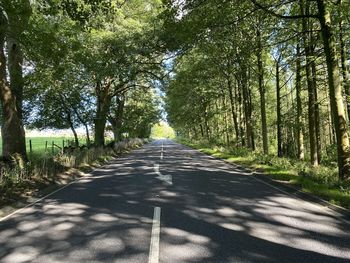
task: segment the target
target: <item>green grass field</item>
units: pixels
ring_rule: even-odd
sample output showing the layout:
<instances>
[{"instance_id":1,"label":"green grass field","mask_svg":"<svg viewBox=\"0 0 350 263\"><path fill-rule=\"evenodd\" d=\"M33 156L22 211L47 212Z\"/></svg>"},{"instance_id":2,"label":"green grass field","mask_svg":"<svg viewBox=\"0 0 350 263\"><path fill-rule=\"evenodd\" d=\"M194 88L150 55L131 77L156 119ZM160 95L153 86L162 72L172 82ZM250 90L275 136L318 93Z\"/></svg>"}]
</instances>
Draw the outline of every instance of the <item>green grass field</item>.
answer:
<instances>
[{"instance_id":1,"label":"green grass field","mask_svg":"<svg viewBox=\"0 0 350 263\"><path fill-rule=\"evenodd\" d=\"M35 154L44 154L45 152L52 153L52 151L57 154L60 150L61 149L57 147L56 146L52 147L52 144L58 145L58 146L62 147L64 141L64 146L68 146L74 139L73 137L66 136L62 136L60 137L30 137L26 138L26 145L27 151L30 155L30 142L31 140L32 149L32 153ZM85 138L80 138L79 140L81 145L87 144ZM0 156L2 152L2 142L0 145ZM1 141L1 136L0 139Z\"/></svg>"}]
</instances>

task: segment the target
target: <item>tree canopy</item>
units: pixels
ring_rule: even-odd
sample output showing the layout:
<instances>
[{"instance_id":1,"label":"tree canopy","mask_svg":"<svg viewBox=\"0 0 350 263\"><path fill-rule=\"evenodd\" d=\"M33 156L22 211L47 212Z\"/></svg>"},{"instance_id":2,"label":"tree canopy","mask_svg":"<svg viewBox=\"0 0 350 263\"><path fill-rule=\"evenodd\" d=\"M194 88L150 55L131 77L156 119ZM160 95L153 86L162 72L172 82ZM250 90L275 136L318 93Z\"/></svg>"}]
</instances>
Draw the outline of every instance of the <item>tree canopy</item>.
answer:
<instances>
[{"instance_id":1,"label":"tree canopy","mask_svg":"<svg viewBox=\"0 0 350 263\"><path fill-rule=\"evenodd\" d=\"M84 127L90 145L104 146L106 128L112 130L116 141L126 136L149 138L152 126L165 116L177 134L195 140L205 140L234 147L242 147L267 154L304 160L315 166L327 162L335 162L339 169L339 178L346 179L350 176L349 128L350 94L349 60L350 46L350 5L348 1L317 0L313 1L299 0L287 1L267 0L222 1L212 0L129 0L98 1L86 0L59 1L55 0L1 0L0 5L0 77L3 157L19 154L26 159L25 128L70 128L78 145L77 128ZM162 96L164 96L166 114L162 112ZM330 157L336 150L336 156Z\"/></svg>"}]
</instances>

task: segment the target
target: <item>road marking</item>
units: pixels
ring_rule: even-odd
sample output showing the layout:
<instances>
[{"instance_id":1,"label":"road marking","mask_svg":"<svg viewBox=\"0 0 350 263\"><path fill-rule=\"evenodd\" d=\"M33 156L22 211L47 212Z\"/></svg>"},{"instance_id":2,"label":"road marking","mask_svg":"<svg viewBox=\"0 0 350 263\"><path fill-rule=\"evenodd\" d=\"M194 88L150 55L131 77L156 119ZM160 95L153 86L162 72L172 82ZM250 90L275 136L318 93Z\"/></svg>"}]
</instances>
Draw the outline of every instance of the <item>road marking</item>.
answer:
<instances>
[{"instance_id":1,"label":"road marking","mask_svg":"<svg viewBox=\"0 0 350 263\"><path fill-rule=\"evenodd\" d=\"M64 189L80 180L85 179L87 179L87 177L81 177L83 178L79 178L56 190L45 196L40 198L29 204L7 215L1 218L0 217L0 222L4 221L14 215L28 208L33 206L43 200Z\"/></svg>"},{"instance_id":2,"label":"road marking","mask_svg":"<svg viewBox=\"0 0 350 263\"><path fill-rule=\"evenodd\" d=\"M170 175L163 175L161 174L159 164L154 164L154 168L155 172L158 176L156 178L168 184L168 185L172 185L173 184L172 181L172 176Z\"/></svg>"},{"instance_id":3,"label":"road marking","mask_svg":"<svg viewBox=\"0 0 350 263\"><path fill-rule=\"evenodd\" d=\"M262 180L253 175L254 174L250 171L247 175L249 177L270 187L278 191L296 199L297 199L302 202L308 204L314 204L320 210L333 217L334 213L338 214L337 219L343 222L343 223L350 224L350 221L339 216L343 216L343 214L325 205L323 205L310 201L306 200L299 196L293 193L290 193L280 188ZM204 153L200 151L186 146L188 149L193 150L198 153L216 161L219 161L234 167L235 168L239 167L245 168L241 166L235 164L228 161L223 160ZM317 196L313 196L319 199L323 202L327 204L332 205L332 204L324 200L317 197ZM345 211L345 213L348 213L346 209L343 208L336 205L333 206L337 207ZM305 194L305 192L298 190L296 191ZM246 168L245 169L249 170L250 169Z\"/></svg>"},{"instance_id":4,"label":"road marking","mask_svg":"<svg viewBox=\"0 0 350 263\"><path fill-rule=\"evenodd\" d=\"M163 160L164 156L164 148L163 150L164 145L162 141L161 152L160 159Z\"/></svg>"},{"instance_id":5,"label":"road marking","mask_svg":"<svg viewBox=\"0 0 350 263\"><path fill-rule=\"evenodd\" d=\"M159 207L155 207L154 209L154 213L152 227L151 239L150 246L150 250L148 263L158 263L159 261L159 251L160 231L160 224L161 208Z\"/></svg>"},{"instance_id":6,"label":"road marking","mask_svg":"<svg viewBox=\"0 0 350 263\"><path fill-rule=\"evenodd\" d=\"M315 205L319 209L327 214L332 216L335 212L336 213L341 216L342 216L342 214L332 209L327 206L316 203L311 201L311 202L300 197L293 193L288 193L290 192L285 191L280 188L269 183L264 181L264 180L259 179L252 174L247 176L254 179L255 180L271 187L278 191L296 199L302 202L302 203L311 204ZM349 221L338 216L337 219L343 222L343 223L350 224L350 221ZM327 201L320 199L323 202L328 203ZM305 192L303 192L298 190L298 192L303 193ZM342 207L339 208L343 209Z\"/></svg>"},{"instance_id":7,"label":"road marking","mask_svg":"<svg viewBox=\"0 0 350 263\"><path fill-rule=\"evenodd\" d=\"M159 164L154 164L154 168L155 172L157 175L161 176L161 174L159 170Z\"/></svg>"}]
</instances>

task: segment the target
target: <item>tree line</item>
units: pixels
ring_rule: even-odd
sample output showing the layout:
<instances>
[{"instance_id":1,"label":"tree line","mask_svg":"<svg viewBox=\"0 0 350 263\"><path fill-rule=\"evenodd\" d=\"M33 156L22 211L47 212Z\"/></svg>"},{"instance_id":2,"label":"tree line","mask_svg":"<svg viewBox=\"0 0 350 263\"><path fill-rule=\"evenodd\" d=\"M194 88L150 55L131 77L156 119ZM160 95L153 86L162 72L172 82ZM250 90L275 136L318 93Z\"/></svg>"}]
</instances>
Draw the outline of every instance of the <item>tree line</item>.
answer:
<instances>
[{"instance_id":1,"label":"tree line","mask_svg":"<svg viewBox=\"0 0 350 263\"><path fill-rule=\"evenodd\" d=\"M39 128L72 129L77 147L79 143L76 129L84 126L88 144L93 144L98 147L105 144L105 128L112 130L116 140L121 140L123 132L133 137L149 137L152 124L157 123L160 117L160 95L156 92L164 73L163 65L165 57L164 46L161 37L162 22L158 17L162 9L161 1L153 0L108 1L76 0L53 1L49 0L0 0L0 68L1 136L3 147L2 157L8 159L15 155L27 160L24 128ZM93 136L90 134L93 126Z\"/></svg>"},{"instance_id":2,"label":"tree line","mask_svg":"<svg viewBox=\"0 0 350 263\"><path fill-rule=\"evenodd\" d=\"M349 129L348 125L350 112L349 51L350 3L346 1L315 0L269 1L250 0L238 1L192 0L179 2L168 1L166 29L173 32L173 50L181 50L182 55L175 59L173 65L174 73L170 76L166 90L169 121L183 136L217 142L237 147L244 147L268 154L308 160L313 167L329 161L336 161L339 169L339 178L344 180L350 177Z\"/></svg>"},{"instance_id":3,"label":"tree line","mask_svg":"<svg viewBox=\"0 0 350 263\"><path fill-rule=\"evenodd\" d=\"M78 145L76 127L85 127L88 142L97 146L104 146L106 126L112 130L116 140L120 140L124 132L133 136L148 137L152 123L157 122L161 114L159 89L166 93L166 109L169 121L179 134L192 138L209 140L277 155L307 160L314 166L336 160L341 180L350 177L349 131L348 126L350 105L349 54L350 3L346 1L315 0L269 1L252 0L236 1L196 0L177 1L169 0L100 0L66 0L62 1L40 0L0 0L0 77L1 127L4 159L17 154L26 159L25 128L70 128Z\"/></svg>"}]
</instances>

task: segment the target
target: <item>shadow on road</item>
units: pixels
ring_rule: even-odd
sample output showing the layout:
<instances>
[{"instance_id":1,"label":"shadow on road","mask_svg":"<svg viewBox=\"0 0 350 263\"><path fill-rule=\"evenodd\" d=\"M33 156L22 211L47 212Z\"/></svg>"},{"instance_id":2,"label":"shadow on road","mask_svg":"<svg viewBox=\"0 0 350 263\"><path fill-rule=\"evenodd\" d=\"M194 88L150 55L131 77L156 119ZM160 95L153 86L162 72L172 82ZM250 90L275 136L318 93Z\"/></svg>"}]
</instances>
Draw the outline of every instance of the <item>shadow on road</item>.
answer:
<instances>
[{"instance_id":1,"label":"shadow on road","mask_svg":"<svg viewBox=\"0 0 350 263\"><path fill-rule=\"evenodd\" d=\"M244 170L234 169L228 165L174 144L166 144L165 149L165 159L160 162L158 157L159 145L155 144L135 151L129 156L116 160L107 167L97 170L91 178L86 178L0 224L0 262L147 262L152 223L153 209L156 205L162 208L160 257L162 262L350 262L350 227L315 204L304 202L279 192L247 176ZM153 165L157 161L163 173L172 175L174 185L168 186L155 179Z\"/></svg>"}]
</instances>

